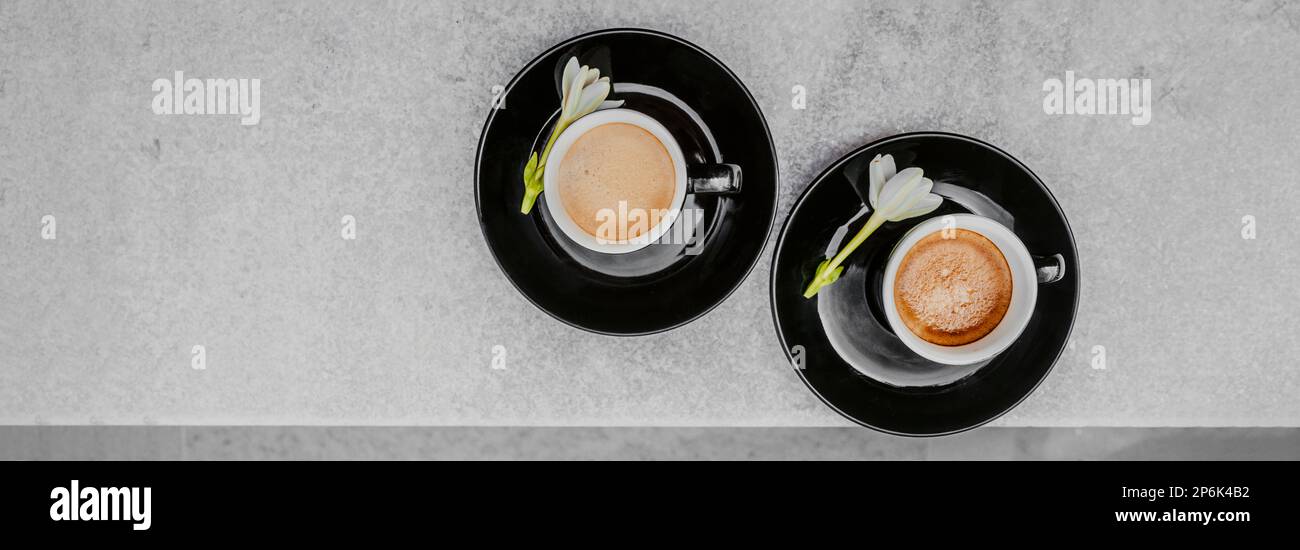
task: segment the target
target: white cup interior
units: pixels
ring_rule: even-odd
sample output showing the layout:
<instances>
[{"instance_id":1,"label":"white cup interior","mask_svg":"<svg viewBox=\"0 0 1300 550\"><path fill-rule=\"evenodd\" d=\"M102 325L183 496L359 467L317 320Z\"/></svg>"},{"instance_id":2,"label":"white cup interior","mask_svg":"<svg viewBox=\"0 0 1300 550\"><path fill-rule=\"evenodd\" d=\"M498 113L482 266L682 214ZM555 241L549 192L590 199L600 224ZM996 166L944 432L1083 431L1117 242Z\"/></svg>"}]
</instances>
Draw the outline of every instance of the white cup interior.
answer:
<instances>
[{"instance_id":1,"label":"white cup interior","mask_svg":"<svg viewBox=\"0 0 1300 550\"><path fill-rule=\"evenodd\" d=\"M686 163L680 147L669 131L658 121L638 111L618 108L598 111L580 118L563 131L557 139L547 160L543 175L545 190L558 190L559 183L554 179L570 147L585 133L602 125L616 123L626 123L642 128L658 139L670 156L675 170L675 189L668 213L662 217L659 223L637 238L618 241L602 240L584 231L569 216L564 206L562 194L558 192L546 192L544 202L553 221L569 239L588 249L601 253L620 254L636 251L658 240L675 222L685 198L687 187Z\"/></svg>"},{"instance_id":2,"label":"white cup interior","mask_svg":"<svg viewBox=\"0 0 1300 550\"><path fill-rule=\"evenodd\" d=\"M957 214L929 219L910 230L893 250L886 266L882 287L882 302L890 325L897 337L910 349L925 358L942 364L963 365L987 360L1008 348L1021 334L1032 316L1036 300L1038 283L1033 260L1025 246L1011 230L991 219L969 214ZM903 259L913 246L924 237L949 228L970 230L986 237L1001 251L1010 268L1012 280L1012 295L1008 309L999 324L988 334L976 341L961 346L943 346L929 342L917 336L901 321L894 299L894 287L896 274Z\"/></svg>"}]
</instances>

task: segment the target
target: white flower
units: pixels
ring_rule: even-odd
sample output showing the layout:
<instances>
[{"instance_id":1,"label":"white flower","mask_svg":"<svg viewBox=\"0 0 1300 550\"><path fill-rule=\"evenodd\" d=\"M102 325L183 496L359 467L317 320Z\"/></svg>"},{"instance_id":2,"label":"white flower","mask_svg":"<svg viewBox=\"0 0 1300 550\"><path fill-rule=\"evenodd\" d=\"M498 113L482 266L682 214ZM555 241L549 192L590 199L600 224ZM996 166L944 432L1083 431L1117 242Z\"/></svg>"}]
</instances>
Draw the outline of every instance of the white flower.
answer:
<instances>
[{"instance_id":1,"label":"white flower","mask_svg":"<svg viewBox=\"0 0 1300 550\"><path fill-rule=\"evenodd\" d=\"M599 69L579 65L576 57L571 57L565 66L561 88L563 92L560 124L565 126L579 118L599 109L616 107L622 105L622 101L604 101L612 89L609 78L600 76Z\"/></svg>"},{"instance_id":2,"label":"white flower","mask_svg":"<svg viewBox=\"0 0 1300 550\"><path fill-rule=\"evenodd\" d=\"M612 89L609 77L601 77L599 69L579 65L577 57L570 57L565 66L561 83L561 112L539 159L536 152L532 153L525 166L523 175L524 193L520 210L524 214L529 214L538 196L543 190L543 180L544 169L551 150L557 138L567 127L580 118L597 110L622 106L622 101L605 101Z\"/></svg>"},{"instance_id":3,"label":"white flower","mask_svg":"<svg viewBox=\"0 0 1300 550\"><path fill-rule=\"evenodd\" d=\"M924 177L922 169L914 167L896 173L895 164L892 155L877 155L871 162L869 170L869 201L874 215L878 214L887 221L900 221L932 212L942 204L942 197L930 192L933 186L933 181Z\"/></svg>"},{"instance_id":4,"label":"white flower","mask_svg":"<svg viewBox=\"0 0 1300 550\"><path fill-rule=\"evenodd\" d=\"M852 252L886 221L896 222L930 213L942 204L942 197L931 192L934 182L925 176L922 169L913 166L897 173L893 157L889 155L875 155L869 167L869 177L868 200L872 213L862 228L834 257L822 261L816 269L812 280L804 291L804 298L811 298L823 287L835 282L844 270L843 263Z\"/></svg>"}]
</instances>

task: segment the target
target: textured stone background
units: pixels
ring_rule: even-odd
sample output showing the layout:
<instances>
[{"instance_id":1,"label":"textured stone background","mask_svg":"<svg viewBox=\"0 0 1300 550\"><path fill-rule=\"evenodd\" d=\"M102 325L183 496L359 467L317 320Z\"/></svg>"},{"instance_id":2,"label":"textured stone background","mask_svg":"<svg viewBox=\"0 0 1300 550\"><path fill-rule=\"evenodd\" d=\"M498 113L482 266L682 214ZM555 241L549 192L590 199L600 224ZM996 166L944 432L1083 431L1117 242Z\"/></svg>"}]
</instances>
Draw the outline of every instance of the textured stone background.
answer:
<instances>
[{"instance_id":1,"label":"textured stone background","mask_svg":"<svg viewBox=\"0 0 1300 550\"><path fill-rule=\"evenodd\" d=\"M127 426L0 426L0 460L68 460L391 459L505 459L806 460L1043 460L1293 460L1300 456L1300 430L1293 428L1073 428L991 427L938 438L911 438L892 436L860 428L648 427L416 427Z\"/></svg>"},{"instance_id":2,"label":"textured stone background","mask_svg":"<svg viewBox=\"0 0 1300 550\"><path fill-rule=\"evenodd\" d=\"M998 423L1015 426L1299 426L1300 408L1297 215L1300 169L1300 4L1292 2L1103 3L807 2L301 2L0 3L0 424L349 424L679 426L844 426L845 422L813 398L784 363L767 312L768 253L734 296L689 329L634 340L593 336L554 321L517 295L490 258L474 218L472 160L492 93L537 53L569 36L606 27L643 26L680 35L719 56L747 83L768 117L781 158L782 194L778 224L806 184L826 165L866 141L904 131L944 129L988 140L1022 159L1048 183L1070 218L1082 256L1083 294L1072 346L1037 393ZM1041 112L1043 81L1068 71L1095 78L1152 78L1156 97L1151 125L1132 127L1126 117L1052 117ZM234 117L152 115L150 83L177 70L193 77L262 78L262 123L242 128ZM339 239L339 218L349 213L358 219L358 240ZM208 370L190 369L190 348L206 345ZM1093 346L1105 345L1109 369L1093 370L1089 363ZM40 239L40 219L57 216L58 240ZM490 369L492 345L507 347L507 370ZM794 84L808 89L807 110L789 107ZM1258 240L1239 237L1244 215L1257 218Z\"/></svg>"}]
</instances>

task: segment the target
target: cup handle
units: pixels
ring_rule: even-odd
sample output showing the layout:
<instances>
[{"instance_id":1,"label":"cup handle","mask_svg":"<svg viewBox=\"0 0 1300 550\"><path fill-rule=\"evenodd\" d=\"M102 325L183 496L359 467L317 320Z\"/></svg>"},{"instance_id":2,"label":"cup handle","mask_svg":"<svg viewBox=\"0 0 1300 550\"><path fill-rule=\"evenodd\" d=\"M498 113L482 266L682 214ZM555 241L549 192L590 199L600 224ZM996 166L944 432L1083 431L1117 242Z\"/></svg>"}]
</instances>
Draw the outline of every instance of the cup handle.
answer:
<instances>
[{"instance_id":1,"label":"cup handle","mask_svg":"<svg viewBox=\"0 0 1300 550\"><path fill-rule=\"evenodd\" d=\"M732 164L705 164L689 166L687 170L687 192L699 194L737 194L741 191L742 177L742 171L739 166Z\"/></svg>"},{"instance_id":2,"label":"cup handle","mask_svg":"<svg viewBox=\"0 0 1300 550\"><path fill-rule=\"evenodd\" d=\"M1049 284L1054 283L1064 278L1066 271L1064 259L1061 254L1057 254L1050 256L1033 256L1037 280L1041 284Z\"/></svg>"}]
</instances>

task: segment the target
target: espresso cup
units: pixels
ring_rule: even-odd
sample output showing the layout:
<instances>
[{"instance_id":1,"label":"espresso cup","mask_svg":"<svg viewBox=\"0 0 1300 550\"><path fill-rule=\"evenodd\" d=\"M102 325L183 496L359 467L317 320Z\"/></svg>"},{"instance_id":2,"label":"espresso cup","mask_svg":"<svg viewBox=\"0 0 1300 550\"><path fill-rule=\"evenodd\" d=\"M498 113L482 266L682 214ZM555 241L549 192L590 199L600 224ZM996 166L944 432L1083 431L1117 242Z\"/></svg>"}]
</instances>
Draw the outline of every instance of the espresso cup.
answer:
<instances>
[{"instance_id":1,"label":"espresso cup","mask_svg":"<svg viewBox=\"0 0 1300 550\"><path fill-rule=\"evenodd\" d=\"M1039 285L1055 282L1064 276L1064 265L1062 256L1038 258L1031 255L1023 243L1010 229L991 219L971 214L958 214L932 218L921 223L905 234L893 250L886 265L882 285L882 305L890 326L897 337L911 350L930 361L951 365L966 365L987 360L1007 349L1022 333L1033 315ZM1012 282L1010 301L1006 311L996 326L981 338L963 345L947 346L927 341L916 334L902 321L895 299L895 282L901 264L908 253L922 239L937 232L964 229L978 234L987 239L1000 251L1008 266Z\"/></svg>"},{"instance_id":2,"label":"espresso cup","mask_svg":"<svg viewBox=\"0 0 1300 550\"><path fill-rule=\"evenodd\" d=\"M680 217L682 207L688 194L735 194L740 192L742 177L741 167L730 164L688 164L680 146L671 133L662 123L641 112L624 108L599 110L575 121L557 137L545 166L543 176L546 208L555 224L567 238L587 249L606 254L624 254L639 250L657 241L669 232ZM565 207L563 193L549 191L558 189L560 168L570 149L583 135L600 126L616 123L630 124L647 132L657 139L667 152L674 170L673 194L665 214L645 232L636 237L619 240L600 238L585 231L571 218Z\"/></svg>"}]
</instances>

